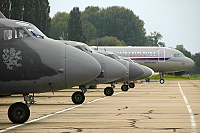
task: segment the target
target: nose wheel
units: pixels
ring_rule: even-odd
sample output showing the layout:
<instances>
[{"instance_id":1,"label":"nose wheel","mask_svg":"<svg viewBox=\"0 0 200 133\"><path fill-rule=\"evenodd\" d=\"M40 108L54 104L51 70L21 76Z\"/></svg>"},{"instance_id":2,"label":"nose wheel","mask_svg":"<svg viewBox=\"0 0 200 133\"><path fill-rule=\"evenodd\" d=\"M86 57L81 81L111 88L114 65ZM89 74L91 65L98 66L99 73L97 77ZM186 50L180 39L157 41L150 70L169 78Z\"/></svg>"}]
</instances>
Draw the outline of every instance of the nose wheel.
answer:
<instances>
[{"instance_id":1,"label":"nose wheel","mask_svg":"<svg viewBox=\"0 0 200 133\"><path fill-rule=\"evenodd\" d=\"M72 96L72 102L75 104L81 104L85 101L85 97L83 93L83 92L76 91L78 92L74 92Z\"/></svg>"},{"instance_id":2,"label":"nose wheel","mask_svg":"<svg viewBox=\"0 0 200 133\"><path fill-rule=\"evenodd\" d=\"M29 107L25 104L20 102L17 102L13 104L9 107L8 112L8 118L9 118L11 122L18 124L21 124L25 122L29 119L30 113Z\"/></svg>"},{"instance_id":3,"label":"nose wheel","mask_svg":"<svg viewBox=\"0 0 200 133\"><path fill-rule=\"evenodd\" d=\"M164 84L165 80L164 79L160 79L160 84Z\"/></svg>"},{"instance_id":4,"label":"nose wheel","mask_svg":"<svg viewBox=\"0 0 200 133\"><path fill-rule=\"evenodd\" d=\"M165 80L164 79L164 73L162 72L159 73L160 77L160 84L164 84Z\"/></svg>"}]
</instances>

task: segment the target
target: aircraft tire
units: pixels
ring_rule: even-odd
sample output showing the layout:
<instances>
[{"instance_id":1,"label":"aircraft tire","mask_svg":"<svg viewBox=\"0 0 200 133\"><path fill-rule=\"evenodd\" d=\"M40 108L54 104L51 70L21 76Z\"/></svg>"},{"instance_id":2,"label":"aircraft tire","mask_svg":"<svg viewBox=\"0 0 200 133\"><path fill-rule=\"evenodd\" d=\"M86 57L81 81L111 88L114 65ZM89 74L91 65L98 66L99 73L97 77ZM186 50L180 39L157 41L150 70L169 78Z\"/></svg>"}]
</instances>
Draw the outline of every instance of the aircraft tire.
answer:
<instances>
[{"instance_id":1,"label":"aircraft tire","mask_svg":"<svg viewBox=\"0 0 200 133\"><path fill-rule=\"evenodd\" d=\"M121 88L121 90L125 92L128 91L129 87L128 89L128 85L122 85Z\"/></svg>"},{"instance_id":2,"label":"aircraft tire","mask_svg":"<svg viewBox=\"0 0 200 133\"><path fill-rule=\"evenodd\" d=\"M164 79L160 79L160 84L164 84L165 80Z\"/></svg>"},{"instance_id":3,"label":"aircraft tire","mask_svg":"<svg viewBox=\"0 0 200 133\"><path fill-rule=\"evenodd\" d=\"M107 96L112 96L114 92L113 88L111 87L106 87L104 90L104 94Z\"/></svg>"},{"instance_id":4,"label":"aircraft tire","mask_svg":"<svg viewBox=\"0 0 200 133\"><path fill-rule=\"evenodd\" d=\"M74 92L72 96L72 102L75 104L81 104L85 101L85 97L83 93L79 91L75 92Z\"/></svg>"},{"instance_id":5,"label":"aircraft tire","mask_svg":"<svg viewBox=\"0 0 200 133\"><path fill-rule=\"evenodd\" d=\"M29 107L25 104L21 102L17 102L13 104L9 107L8 112L8 118L9 118L11 122L18 124L21 124L25 122L29 119L30 113Z\"/></svg>"},{"instance_id":6,"label":"aircraft tire","mask_svg":"<svg viewBox=\"0 0 200 133\"><path fill-rule=\"evenodd\" d=\"M129 83L129 87L132 88L136 87L135 86L135 83Z\"/></svg>"}]
</instances>

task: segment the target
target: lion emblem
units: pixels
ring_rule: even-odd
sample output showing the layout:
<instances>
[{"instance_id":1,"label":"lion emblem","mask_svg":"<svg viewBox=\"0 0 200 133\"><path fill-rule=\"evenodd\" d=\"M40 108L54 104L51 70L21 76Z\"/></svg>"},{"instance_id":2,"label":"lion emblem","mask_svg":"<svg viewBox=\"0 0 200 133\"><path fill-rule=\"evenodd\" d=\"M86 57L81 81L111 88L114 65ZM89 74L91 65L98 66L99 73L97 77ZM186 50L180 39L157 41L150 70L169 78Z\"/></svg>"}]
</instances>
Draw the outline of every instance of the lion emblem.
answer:
<instances>
[{"instance_id":1,"label":"lion emblem","mask_svg":"<svg viewBox=\"0 0 200 133\"><path fill-rule=\"evenodd\" d=\"M12 70L14 67L14 66L18 67L22 67L22 64L17 62L20 60L22 60L22 55L21 57L22 52L21 51L17 51L13 48L9 48L11 49L3 49L3 53L2 57L3 59L3 63L6 64L7 68L8 69Z\"/></svg>"}]
</instances>

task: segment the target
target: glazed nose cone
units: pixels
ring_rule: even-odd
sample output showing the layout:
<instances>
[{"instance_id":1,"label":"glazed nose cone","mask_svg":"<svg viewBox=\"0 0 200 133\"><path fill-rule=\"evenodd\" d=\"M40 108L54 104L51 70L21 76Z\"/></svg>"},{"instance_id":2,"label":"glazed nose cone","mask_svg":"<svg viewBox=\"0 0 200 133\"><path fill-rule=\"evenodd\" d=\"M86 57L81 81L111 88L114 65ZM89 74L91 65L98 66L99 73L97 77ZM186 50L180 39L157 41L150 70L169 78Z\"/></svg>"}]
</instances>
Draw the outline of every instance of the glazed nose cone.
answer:
<instances>
[{"instance_id":1,"label":"glazed nose cone","mask_svg":"<svg viewBox=\"0 0 200 133\"><path fill-rule=\"evenodd\" d=\"M99 75L101 71L101 67L98 61L88 54L77 49L71 46L67 45L66 46L66 82L68 87L70 87L83 84L89 81L90 81L95 78Z\"/></svg>"},{"instance_id":2,"label":"glazed nose cone","mask_svg":"<svg viewBox=\"0 0 200 133\"><path fill-rule=\"evenodd\" d=\"M142 76L144 73L143 69L138 65L137 65L134 63L129 63L129 80L135 80Z\"/></svg>"}]
</instances>

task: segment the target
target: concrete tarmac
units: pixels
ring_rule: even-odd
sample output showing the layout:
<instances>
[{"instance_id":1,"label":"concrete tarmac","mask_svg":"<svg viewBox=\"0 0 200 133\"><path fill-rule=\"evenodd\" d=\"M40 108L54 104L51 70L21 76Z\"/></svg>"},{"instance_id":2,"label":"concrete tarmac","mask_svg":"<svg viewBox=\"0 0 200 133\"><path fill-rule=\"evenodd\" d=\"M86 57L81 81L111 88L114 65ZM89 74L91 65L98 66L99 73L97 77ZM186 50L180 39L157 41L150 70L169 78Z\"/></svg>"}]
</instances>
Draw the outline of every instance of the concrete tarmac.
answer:
<instances>
[{"instance_id":1,"label":"concrete tarmac","mask_svg":"<svg viewBox=\"0 0 200 133\"><path fill-rule=\"evenodd\" d=\"M200 133L200 80L187 80L183 81L167 81L163 84L156 82L137 84L135 88L131 89L127 92L121 92L120 88L121 84L116 85L114 96L104 96L103 91L107 84L99 85L97 89L91 89L85 94L86 98L85 104L75 105L71 102L71 96L73 92L78 90L77 88L61 90L63 91L54 92L54 96L52 92L35 94L36 103L30 107L31 115L28 121L24 124L12 124L7 117L7 111L11 103L23 101L23 97L20 95L16 95L9 97L0 98L0 132L45 132L52 133L56 132L67 133L75 133L79 132L84 133L103 133L107 132L118 133L138 133L136 132L167 133L173 132L182 133L187 133L191 132L196 133Z\"/></svg>"}]
</instances>

